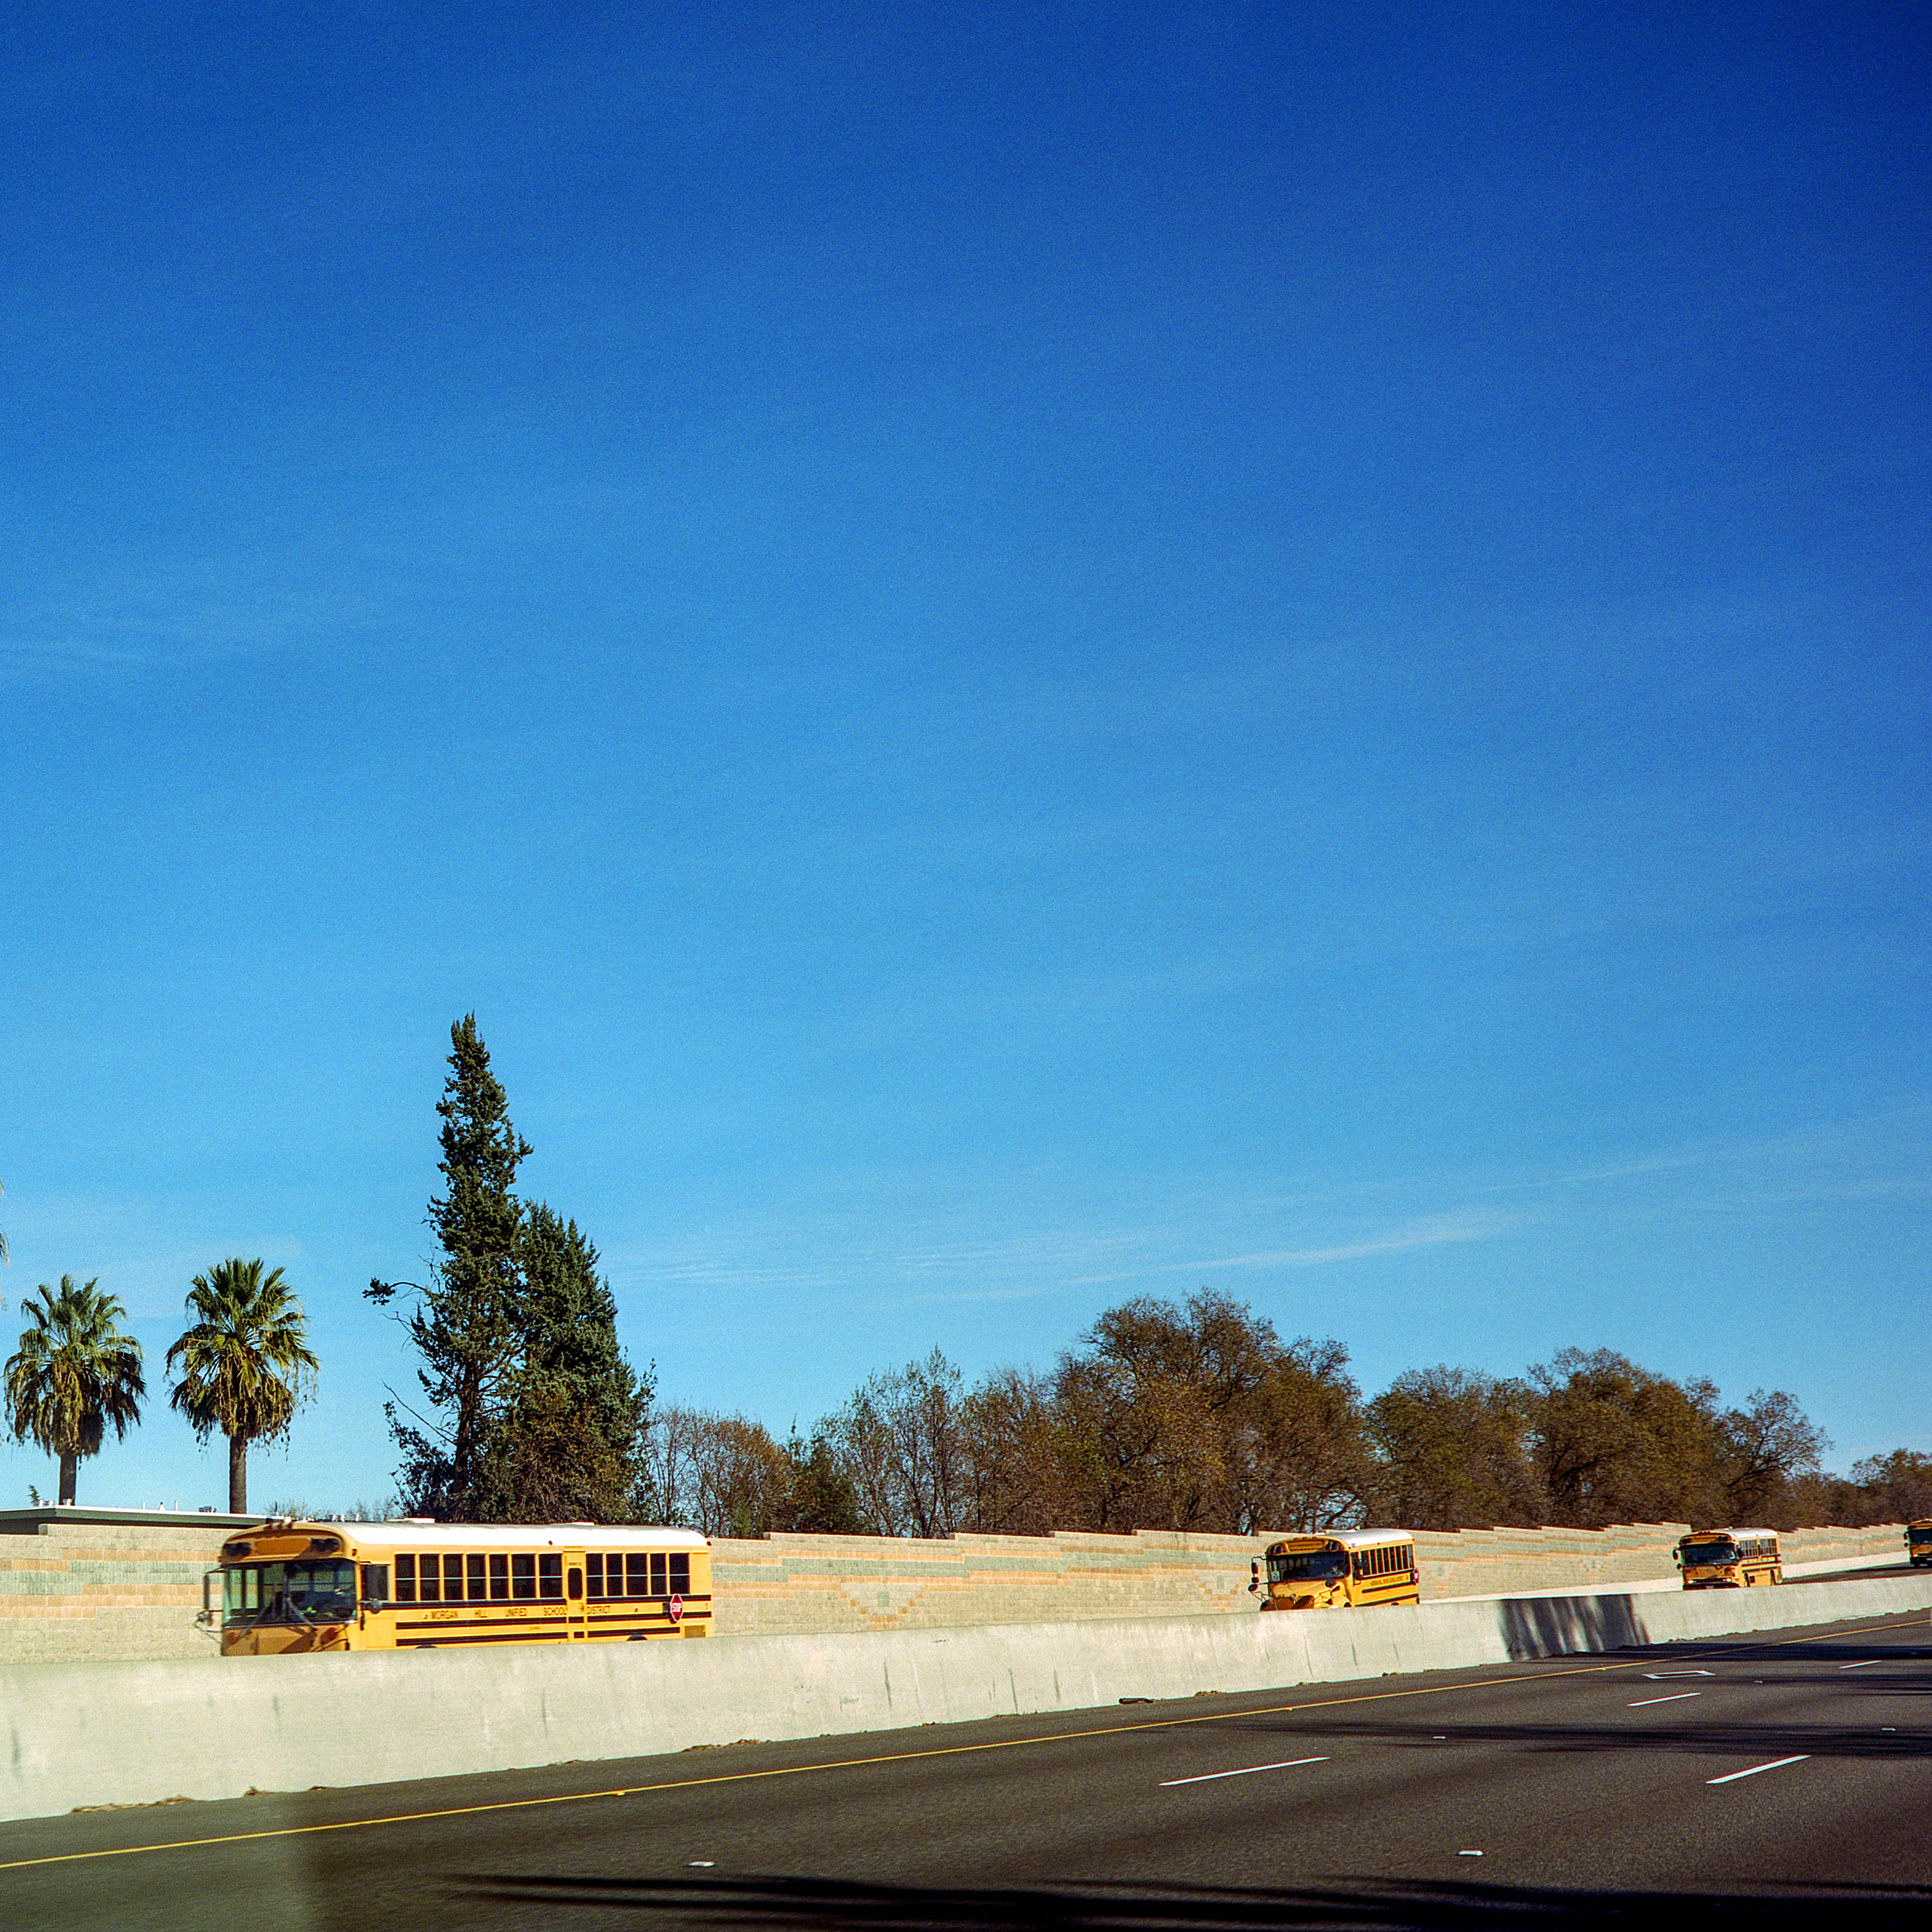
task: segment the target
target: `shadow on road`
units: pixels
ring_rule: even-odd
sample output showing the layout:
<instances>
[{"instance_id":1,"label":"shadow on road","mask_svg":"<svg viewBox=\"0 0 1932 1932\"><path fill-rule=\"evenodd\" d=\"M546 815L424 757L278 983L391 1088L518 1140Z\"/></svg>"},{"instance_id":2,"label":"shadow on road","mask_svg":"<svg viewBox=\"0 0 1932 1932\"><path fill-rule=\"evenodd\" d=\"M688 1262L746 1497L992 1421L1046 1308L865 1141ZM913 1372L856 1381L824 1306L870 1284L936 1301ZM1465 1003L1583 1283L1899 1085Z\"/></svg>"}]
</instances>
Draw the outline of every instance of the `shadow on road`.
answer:
<instances>
[{"instance_id":1,"label":"shadow on road","mask_svg":"<svg viewBox=\"0 0 1932 1932\"><path fill-rule=\"evenodd\" d=\"M1598 1893L1474 1883L1366 1881L1269 1889L1119 1885L1021 1889L893 1886L795 1877L669 1880L505 1876L476 1878L462 1887L470 1900L544 1907L557 1920L573 1910L655 1917L665 1926L798 1928L1122 1928L1369 1927L1613 1927L1692 1921L1692 1916L1776 1932L1810 1932L1842 1910L1865 1927L1922 1927L1932 1913L1932 1888L1837 1886L1774 1893Z\"/></svg>"},{"instance_id":2,"label":"shadow on road","mask_svg":"<svg viewBox=\"0 0 1932 1932\"><path fill-rule=\"evenodd\" d=\"M1719 1662L1734 1668L1751 1665L1787 1666L1794 1663L1813 1662L1838 1665L1851 1662L1875 1658L1887 1664L1900 1662L1922 1662L1932 1658L1932 1645L1910 1647L1887 1645L1875 1648L1853 1637L1811 1639L1800 1642L1774 1641L1630 1646L1645 1656L1670 1666Z\"/></svg>"},{"instance_id":3,"label":"shadow on road","mask_svg":"<svg viewBox=\"0 0 1932 1932\"><path fill-rule=\"evenodd\" d=\"M1376 1741L1438 1753L1460 1744L1502 1745L1541 1753L1638 1753L1731 1758L1744 1761L1802 1753L1820 1758L1875 1761L1922 1760L1932 1757L1932 1735L1920 1730L1886 1730L1876 1722L1859 1726L1790 1724L1637 1722L1634 1720L1600 1725L1458 1722L1439 1717L1440 1732L1430 1725L1347 1718L1266 1727L1308 1743L1327 1740ZM1250 1733L1260 1726L1243 1726Z\"/></svg>"}]
</instances>

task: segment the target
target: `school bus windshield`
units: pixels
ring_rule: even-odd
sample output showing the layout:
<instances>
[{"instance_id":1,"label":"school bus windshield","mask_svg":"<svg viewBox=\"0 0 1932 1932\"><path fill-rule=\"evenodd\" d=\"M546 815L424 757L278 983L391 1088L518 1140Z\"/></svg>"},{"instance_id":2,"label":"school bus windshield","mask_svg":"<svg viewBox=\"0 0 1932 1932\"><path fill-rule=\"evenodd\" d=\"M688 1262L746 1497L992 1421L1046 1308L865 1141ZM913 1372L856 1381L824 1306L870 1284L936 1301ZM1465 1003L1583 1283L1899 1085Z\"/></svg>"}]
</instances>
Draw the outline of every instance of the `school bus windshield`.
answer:
<instances>
[{"instance_id":1,"label":"school bus windshield","mask_svg":"<svg viewBox=\"0 0 1932 1932\"><path fill-rule=\"evenodd\" d=\"M338 1621L353 1617L356 1611L355 1565L351 1562L323 1560L253 1564L227 1569L223 1573L223 1622L227 1624L308 1624L320 1621Z\"/></svg>"},{"instance_id":2,"label":"school bus windshield","mask_svg":"<svg viewBox=\"0 0 1932 1932\"><path fill-rule=\"evenodd\" d=\"M1319 1551L1299 1554L1270 1554L1267 1559L1269 1581L1272 1583L1337 1580L1348 1575L1349 1560L1345 1551Z\"/></svg>"},{"instance_id":3,"label":"school bus windshield","mask_svg":"<svg viewBox=\"0 0 1932 1932\"><path fill-rule=\"evenodd\" d=\"M1932 1524L1910 1526L1907 1532L1908 1542L1912 1547L1917 1548L1932 1546Z\"/></svg>"},{"instance_id":4,"label":"school bus windshield","mask_svg":"<svg viewBox=\"0 0 1932 1932\"><path fill-rule=\"evenodd\" d=\"M1682 1562L1687 1565L1727 1566L1736 1563L1740 1560L1740 1553L1735 1543L1725 1539L1685 1543L1682 1547Z\"/></svg>"}]
</instances>

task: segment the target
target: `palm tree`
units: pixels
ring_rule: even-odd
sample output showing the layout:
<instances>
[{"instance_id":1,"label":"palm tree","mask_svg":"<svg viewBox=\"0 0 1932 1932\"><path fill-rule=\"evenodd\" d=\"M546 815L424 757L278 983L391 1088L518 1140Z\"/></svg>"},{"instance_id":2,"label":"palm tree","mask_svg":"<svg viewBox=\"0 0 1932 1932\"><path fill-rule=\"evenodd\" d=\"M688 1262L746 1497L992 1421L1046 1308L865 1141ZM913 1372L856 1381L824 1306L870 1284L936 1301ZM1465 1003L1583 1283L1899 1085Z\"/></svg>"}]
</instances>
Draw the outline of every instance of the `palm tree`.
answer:
<instances>
[{"instance_id":1,"label":"palm tree","mask_svg":"<svg viewBox=\"0 0 1932 1932\"><path fill-rule=\"evenodd\" d=\"M278 1267L264 1275L263 1260L234 1257L195 1277L186 1307L197 1320L168 1352L168 1367L182 1363L182 1377L170 1394L172 1404L184 1413L203 1441L218 1427L229 1440L230 1512L247 1513L247 1451L250 1443L285 1434L298 1405L303 1375L318 1372L319 1363L307 1346L304 1315Z\"/></svg>"},{"instance_id":2,"label":"palm tree","mask_svg":"<svg viewBox=\"0 0 1932 1932\"><path fill-rule=\"evenodd\" d=\"M120 1438L139 1420L140 1399L145 1393L140 1344L117 1326L125 1314L117 1298L97 1293L97 1279L77 1287L71 1276L63 1275L57 1294L43 1283L22 1304L29 1322L5 1370L4 1392L9 1426L16 1440L32 1440L60 1461L58 1502L74 1502L79 1460L99 1453L109 1423Z\"/></svg>"}]
</instances>

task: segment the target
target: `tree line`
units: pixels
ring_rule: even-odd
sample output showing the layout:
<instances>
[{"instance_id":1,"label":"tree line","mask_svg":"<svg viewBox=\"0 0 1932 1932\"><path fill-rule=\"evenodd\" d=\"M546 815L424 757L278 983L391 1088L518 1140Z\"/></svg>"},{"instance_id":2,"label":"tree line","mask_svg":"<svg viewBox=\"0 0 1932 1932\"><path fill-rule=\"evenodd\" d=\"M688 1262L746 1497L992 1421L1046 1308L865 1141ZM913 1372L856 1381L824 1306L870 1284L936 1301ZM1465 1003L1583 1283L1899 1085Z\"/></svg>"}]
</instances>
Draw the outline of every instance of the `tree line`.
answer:
<instances>
[{"instance_id":1,"label":"tree line","mask_svg":"<svg viewBox=\"0 0 1932 1932\"><path fill-rule=\"evenodd\" d=\"M915 1536L1152 1528L1242 1533L1378 1522L1421 1529L1656 1521L1849 1524L1932 1515L1932 1457L1902 1449L1833 1477L1821 1469L1827 1440L1787 1391L1759 1391L1728 1406L1709 1379L1667 1378L1609 1350L1564 1349L1516 1378L1445 1366L1411 1370L1365 1400L1340 1342L1281 1337L1271 1323L1229 1295L1205 1289L1182 1304L1139 1298L1107 1311L1047 1371L1000 1368L971 1384L941 1353L869 1377L835 1412L781 1442L756 1419L653 1401L655 1375L625 1361L595 1249L573 1223L515 1194L515 1169L527 1154L471 1015L456 1024L440 1113L443 1190L429 1207L440 1250L424 1284L371 1283L369 1295L401 1318L420 1359L417 1395L390 1403L406 1508L443 1519L659 1521L735 1536L784 1530Z\"/></svg>"},{"instance_id":2,"label":"tree line","mask_svg":"<svg viewBox=\"0 0 1932 1932\"><path fill-rule=\"evenodd\" d=\"M1834 1477L1821 1469L1827 1440L1788 1392L1760 1391L1728 1407L1711 1381L1664 1377L1609 1349L1565 1349L1514 1379L1446 1366L1408 1371L1364 1400L1338 1342L1281 1339L1268 1321L1231 1298L1206 1290L1181 1304L1139 1298L1107 1311L1047 1372L998 1369L971 1386L941 1353L870 1377L805 1440L778 1444L757 1421L682 1407L661 1410L648 1427L646 1462L656 1509L715 1536L809 1529L909 1536L1151 1528L1240 1534L1381 1522L1424 1529L1673 1521L1699 1524L1853 1525L1932 1516L1932 1456L1902 1448Z\"/></svg>"},{"instance_id":3,"label":"tree line","mask_svg":"<svg viewBox=\"0 0 1932 1932\"><path fill-rule=\"evenodd\" d=\"M387 1403L403 1511L444 1521L667 1522L739 1537L784 1530L906 1536L1162 1529L1242 1534L1380 1522L1420 1529L1657 1522L1850 1525L1932 1516L1932 1456L1903 1448L1826 1474L1826 1439L1789 1392L1760 1390L1729 1406L1709 1379L1672 1379L1607 1349L1564 1349L1515 1378L1444 1366L1409 1371L1365 1399L1338 1342L1283 1337L1250 1306L1208 1288L1179 1303L1141 1297L1106 1311L1047 1370L1002 1367L971 1383L940 1353L868 1377L835 1411L781 1443L757 1420L655 1401L655 1366L635 1369L618 1344L616 1305L592 1243L573 1220L515 1193L516 1171L528 1154L471 1014L455 1023L440 1114L441 1190L428 1207L438 1247L422 1283L372 1281L366 1295L401 1324L418 1360L415 1389ZM226 1437L231 1512L246 1512L248 1447L284 1434L317 1372L299 1305L279 1270L233 1257L193 1280L189 1328L168 1351L172 1401L201 1437ZM24 1304L29 1323L0 1383L11 1431L60 1458L60 1501L73 1502L79 1463L138 1422L145 1390L141 1352L114 1298L66 1277Z\"/></svg>"}]
</instances>

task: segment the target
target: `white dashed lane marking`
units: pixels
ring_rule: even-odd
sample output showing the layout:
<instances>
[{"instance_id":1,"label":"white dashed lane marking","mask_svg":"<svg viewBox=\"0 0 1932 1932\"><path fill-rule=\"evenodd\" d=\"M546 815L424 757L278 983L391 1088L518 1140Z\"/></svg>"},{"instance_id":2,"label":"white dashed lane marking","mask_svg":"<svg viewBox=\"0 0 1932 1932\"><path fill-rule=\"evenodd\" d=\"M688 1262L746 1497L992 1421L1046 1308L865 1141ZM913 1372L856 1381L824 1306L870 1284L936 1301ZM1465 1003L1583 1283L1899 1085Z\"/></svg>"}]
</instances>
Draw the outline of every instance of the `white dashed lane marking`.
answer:
<instances>
[{"instance_id":1,"label":"white dashed lane marking","mask_svg":"<svg viewBox=\"0 0 1932 1932\"><path fill-rule=\"evenodd\" d=\"M1807 1761L1810 1754L1799 1754L1771 1761L1706 1781L1708 1785L1723 1784L1754 1776L1765 1771L1803 1761Z\"/></svg>"},{"instance_id":2,"label":"white dashed lane marking","mask_svg":"<svg viewBox=\"0 0 1932 1932\"><path fill-rule=\"evenodd\" d=\"M1249 1767L1162 1781L1159 1787L1163 1788L1242 1776L1328 1761L1327 1757L1313 1757L1302 1759Z\"/></svg>"}]
</instances>

